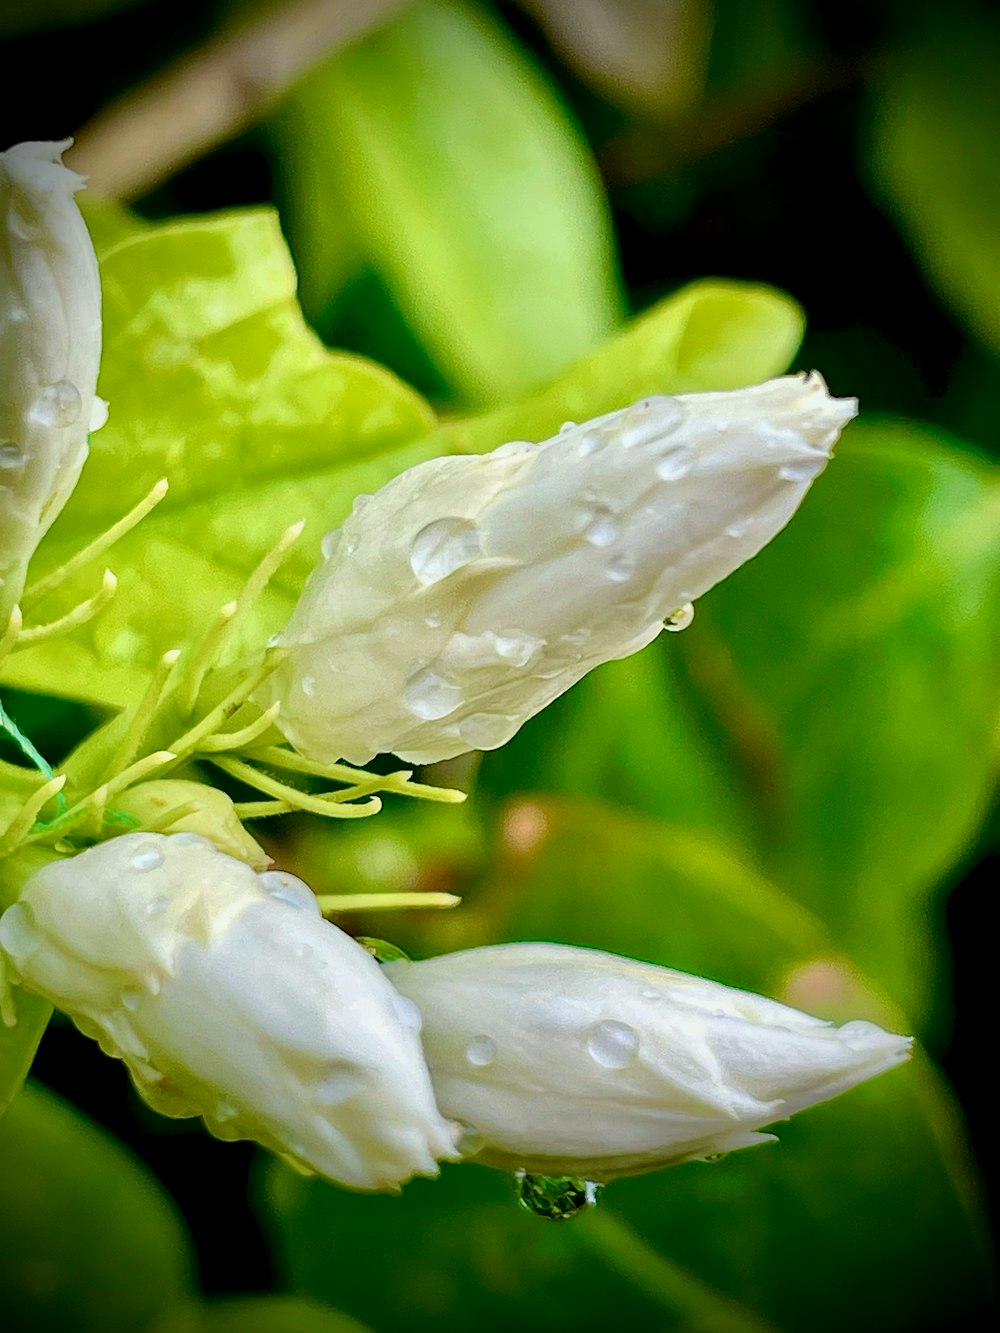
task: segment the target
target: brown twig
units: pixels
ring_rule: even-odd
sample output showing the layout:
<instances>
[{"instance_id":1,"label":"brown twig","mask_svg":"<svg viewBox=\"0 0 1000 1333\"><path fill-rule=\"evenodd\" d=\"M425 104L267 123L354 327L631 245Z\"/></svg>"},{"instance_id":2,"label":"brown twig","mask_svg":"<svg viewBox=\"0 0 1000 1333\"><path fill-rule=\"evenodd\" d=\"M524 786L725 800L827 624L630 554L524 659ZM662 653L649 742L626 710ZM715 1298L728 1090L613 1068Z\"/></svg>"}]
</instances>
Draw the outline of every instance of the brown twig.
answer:
<instances>
[{"instance_id":1,"label":"brown twig","mask_svg":"<svg viewBox=\"0 0 1000 1333\"><path fill-rule=\"evenodd\" d=\"M276 9L267 9L251 22L220 33L108 107L80 130L66 161L89 178L91 189L106 198L132 199L148 191L188 163L253 123L313 66L403 9L409 0L292 0Z\"/></svg>"}]
</instances>

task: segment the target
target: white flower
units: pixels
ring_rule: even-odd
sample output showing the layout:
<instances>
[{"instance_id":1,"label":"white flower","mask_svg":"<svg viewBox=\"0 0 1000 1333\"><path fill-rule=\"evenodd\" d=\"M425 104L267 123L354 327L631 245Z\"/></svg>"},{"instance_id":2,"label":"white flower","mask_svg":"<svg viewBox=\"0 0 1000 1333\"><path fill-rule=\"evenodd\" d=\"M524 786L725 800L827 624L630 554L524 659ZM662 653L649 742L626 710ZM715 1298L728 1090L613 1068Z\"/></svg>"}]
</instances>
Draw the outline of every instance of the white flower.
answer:
<instances>
[{"instance_id":1,"label":"white flower","mask_svg":"<svg viewBox=\"0 0 1000 1333\"><path fill-rule=\"evenodd\" d=\"M282 702L278 724L292 744L312 759L365 763L377 752L393 752L410 762L425 763L504 744L522 724L598 664L636 652L658 635L667 619L759 551L790 519L856 408L855 399L832 399L818 375L786 377L740 391L653 398L562 432L539 446L512 442L487 455L443 457L416 466L356 506L340 532L323 542L327 558L313 573L280 642L289 654L260 692L261 702Z\"/></svg>"},{"instance_id":2,"label":"white flower","mask_svg":"<svg viewBox=\"0 0 1000 1333\"><path fill-rule=\"evenodd\" d=\"M424 1047L440 1110L469 1127L470 1150L487 1163L513 1169L605 1179L764 1142L758 1129L837 1094L907 1059L911 1041L862 1020L837 1027L774 1001L685 974L598 951L551 944L524 943L473 949L416 963L394 962L384 969L396 987L417 1004L423 1016Z\"/></svg>"},{"instance_id":3,"label":"white flower","mask_svg":"<svg viewBox=\"0 0 1000 1333\"><path fill-rule=\"evenodd\" d=\"M391 987L373 958L354 940L321 918L314 896L300 880L280 872L257 873L194 833L169 835L128 834L42 868L28 882L20 900L0 918L0 948L24 986L47 997L110 1054L124 1060L142 1096L156 1109L170 1116L201 1116L219 1138L252 1138L313 1171L356 1189L394 1189L415 1174L437 1174L437 1159L454 1156L454 1130L436 1109L419 1039L419 1013Z\"/></svg>"},{"instance_id":4,"label":"white flower","mask_svg":"<svg viewBox=\"0 0 1000 1333\"><path fill-rule=\"evenodd\" d=\"M94 249L73 195L85 181L62 164L61 155L69 140L62 143L22 143L0 155L0 494L0 606L10 608L19 597L28 560L71 493L87 455L87 433L101 424L105 406L95 396L101 346L100 286Z\"/></svg>"}]
</instances>

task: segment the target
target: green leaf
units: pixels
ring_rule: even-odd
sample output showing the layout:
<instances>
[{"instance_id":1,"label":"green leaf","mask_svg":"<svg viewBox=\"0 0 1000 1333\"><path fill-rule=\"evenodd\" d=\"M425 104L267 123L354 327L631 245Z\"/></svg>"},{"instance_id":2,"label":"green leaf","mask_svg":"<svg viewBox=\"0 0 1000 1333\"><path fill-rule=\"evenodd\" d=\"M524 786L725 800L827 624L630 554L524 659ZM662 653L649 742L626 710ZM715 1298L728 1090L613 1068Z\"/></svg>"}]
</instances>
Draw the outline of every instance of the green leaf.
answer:
<instances>
[{"instance_id":1,"label":"green leaf","mask_svg":"<svg viewBox=\"0 0 1000 1333\"><path fill-rule=\"evenodd\" d=\"M21 1333L110 1333L141 1333L159 1311L190 1296L193 1277L193 1258L186 1233L172 1204L145 1170L117 1142L63 1102L41 1088L28 1087L14 1103L0 1125L0 1311L4 1325Z\"/></svg>"},{"instance_id":2,"label":"green leaf","mask_svg":"<svg viewBox=\"0 0 1000 1333\"><path fill-rule=\"evenodd\" d=\"M763 381L785 371L801 340L804 324L801 309L786 295L766 286L732 281L703 281L692 283L653 307L600 347L583 358L547 388L518 403L486 414L448 422L434 434L442 452L483 452L511 439L539 441L552 436L567 419L581 421L625 406L649 394L695 392L736 388Z\"/></svg>"},{"instance_id":3,"label":"green leaf","mask_svg":"<svg viewBox=\"0 0 1000 1333\"><path fill-rule=\"evenodd\" d=\"M995 148L996 127L1000 119L1000 85L995 74L1000 63L1000 24L995 13L982 6L923 10L917 38L880 66L871 116L872 185L898 220L931 283L964 321L996 352L1000 352L1000 168Z\"/></svg>"},{"instance_id":4,"label":"green leaf","mask_svg":"<svg viewBox=\"0 0 1000 1333\"><path fill-rule=\"evenodd\" d=\"M491 404L541 385L601 341L618 321L620 308L607 206L590 152L541 72L485 9L451 0L424 0L320 69L295 90L275 124L276 155L285 183L293 247L301 258L310 310L319 309L357 263L357 249L376 271L438 366L458 392L472 402Z\"/></svg>"},{"instance_id":5,"label":"green leaf","mask_svg":"<svg viewBox=\"0 0 1000 1333\"><path fill-rule=\"evenodd\" d=\"M0 1024L0 1122L11 1104L21 1091L52 1013L52 1005L47 1001L18 987L12 987L12 996L17 1023L10 1027ZM5 1131L0 1123L0 1141Z\"/></svg>"},{"instance_id":6,"label":"green leaf","mask_svg":"<svg viewBox=\"0 0 1000 1333\"><path fill-rule=\"evenodd\" d=\"M994 736L1000 701L1000 477L950 440L909 423L852 426L831 465L788 528L756 558L699 603L697 637L680 636L690 672L732 737L735 753L762 817L764 858L787 891L822 916L865 968L918 1018L928 1002L927 902L936 882L949 871L983 816L998 772Z\"/></svg>"},{"instance_id":7,"label":"green leaf","mask_svg":"<svg viewBox=\"0 0 1000 1333\"><path fill-rule=\"evenodd\" d=\"M271 1166L261 1214L276 1236L284 1272L297 1288L338 1303L385 1333L515 1328L550 1333L600 1327L686 1327L730 1333L837 1333L849 1326L861 1333L900 1333L975 1320L985 1306L987 1277L978 1250L980 1218L971 1199L961 1134L950 1100L930 1065L923 1059L779 1127L780 1144L734 1154L720 1165L694 1164L611 1184L594 1213L564 1224L543 1223L517 1209L510 1181L477 1166L445 1168L440 1182L407 1185L402 1200L357 1197ZM535 845L497 856L489 882L477 897L480 922L493 920L492 938L549 938L610 948L771 994L840 1019L868 1017L892 1027L903 1021L863 984L821 922L712 838L592 804L542 804L544 821Z\"/></svg>"},{"instance_id":8,"label":"green leaf","mask_svg":"<svg viewBox=\"0 0 1000 1333\"><path fill-rule=\"evenodd\" d=\"M5 667L5 679L22 687L117 706L141 691L148 671L163 651L200 637L222 604L237 594L247 574L288 525L305 517L308 529L270 592L249 617L233 653L252 649L282 623L318 555L321 535L343 517L356 493L380 486L397 472L429 455L429 446L403 445L425 434L433 418L423 401L384 370L353 357L331 355L304 327L294 294L294 274L271 211L255 210L148 229L110 250L103 267L106 339L100 391L111 403L110 421L96 436L78 488L38 554L37 574L60 564L128 509L164 475L172 488L159 508L115 548L109 560L122 579L116 599L100 617L72 635L16 654ZM48 621L94 591L100 577L100 561L41 605L38 617Z\"/></svg>"},{"instance_id":9,"label":"green leaf","mask_svg":"<svg viewBox=\"0 0 1000 1333\"><path fill-rule=\"evenodd\" d=\"M147 1333L367 1333L364 1326L348 1316L324 1306L293 1296L257 1296L216 1300L204 1305L189 1305L172 1312L149 1329Z\"/></svg>"}]
</instances>

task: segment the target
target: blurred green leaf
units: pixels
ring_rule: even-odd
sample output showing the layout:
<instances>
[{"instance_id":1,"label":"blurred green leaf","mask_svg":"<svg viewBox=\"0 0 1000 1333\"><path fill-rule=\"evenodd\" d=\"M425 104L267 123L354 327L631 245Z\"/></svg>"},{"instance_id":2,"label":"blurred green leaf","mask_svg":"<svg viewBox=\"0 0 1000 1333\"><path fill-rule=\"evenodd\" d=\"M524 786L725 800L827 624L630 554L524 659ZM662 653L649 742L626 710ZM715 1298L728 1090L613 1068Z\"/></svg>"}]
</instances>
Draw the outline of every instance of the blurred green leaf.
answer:
<instances>
[{"instance_id":1,"label":"blurred green leaf","mask_svg":"<svg viewBox=\"0 0 1000 1333\"><path fill-rule=\"evenodd\" d=\"M366 1328L355 1320L337 1311L294 1296L248 1296L216 1300L204 1305L189 1305L172 1312L149 1329L147 1333L366 1333Z\"/></svg>"},{"instance_id":2,"label":"blurred green leaf","mask_svg":"<svg viewBox=\"0 0 1000 1333\"><path fill-rule=\"evenodd\" d=\"M764 858L786 890L821 915L859 962L917 1018L928 1003L927 896L957 858L985 812L997 771L995 731L1000 705L1000 478L946 436L909 424L852 425L831 465L788 528L756 558L700 602L697 625L681 640L690 672L732 737L735 754L764 821Z\"/></svg>"},{"instance_id":3,"label":"blurred green leaf","mask_svg":"<svg viewBox=\"0 0 1000 1333\"><path fill-rule=\"evenodd\" d=\"M0 33L7 35L44 31L48 29L84 24L145 3L150 0L5 0L0 15Z\"/></svg>"},{"instance_id":4,"label":"blurred green leaf","mask_svg":"<svg viewBox=\"0 0 1000 1333\"><path fill-rule=\"evenodd\" d=\"M982 1311L987 1284L978 1250L978 1213L969 1192L962 1139L950 1102L931 1068L922 1060L780 1127L781 1144L735 1154L720 1165L695 1164L612 1184L594 1215L561 1225L541 1222L517 1209L510 1182L477 1166L446 1168L439 1184L410 1184L402 1200L357 1197L271 1166L261 1215L277 1237L284 1270L297 1288L340 1304L384 1332L517 1328L529 1333L602 1327L682 1327L743 1333L777 1327L788 1333L889 1333L956 1325ZM545 803L538 838L495 858L481 921L493 916L492 938L542 937L611 948L768 993L839 1018L867 1016L891 1025L901 1021L860 980L822 923L710 837L592 804Z\"/></svg>"},{"instance_id":5,"label":"blurred green leaf","mask_svg":"<svg viewBox=\"0 0 1000 1333\"><path fill-rule=\"evenodd\" d=\"M399 447L425 434L433 418L423 401L383 369L352 357L330 355L305 328L294 295L294 273L271 211L257 210L151 228L111 250L103 266L106 339L100 391L111 403L110 421L95 437L79 486L39 554L37 573L57 565L136 502L160 477L169 476L171 490L159 509L115 548L110 561L122 579L116 599L100 618L67 637L17 654L5 667L5 679L26 688L118 705L142 688L146 673L162 652L203 633L221 605L236 595L246 575L289 523L306 517L309 527L269 594L253 610L236 653L280 626L318 554L321 535L343 517L356 493L373 489L428 454L428 446ZM40 617L48 620L95 590L102 564L97 563L41 606Z\"/></svg>"},{"instance_id":6,"label":"blurred green leaf","mask_svg":"<svg viewBox=\"0 0 1000 1333\"><path fill-rule=\"evenodd\" d=\"M544 389L522 401L483 415L446 422L435 434L443 452L483 452L505 441L521 438L538 441L555 434L566 419L583 420L625 406L649 394L694 392L736 388L763 381L786 369L801 340L804 324L801 310L791 298L771 288L755 284L706 280L692 283L654 306Z\"/></svg>"},{"instance_id":7,"label":"blurred green leaf","mask_svg":"<svg viewBox=\"0 0 1000 1333\"><path fill-rule=\"evenodd\" d=\"M294 251L300 258L310 312L322 307L363 255L388 286L405 317L456 390L471 402L491 404L541 385L602 340L618 321L620 310L608 213L597 171L586 146L540 71L486 9L449 0L424 0L310 76L294 93L274 123L275 153L288 202L287 217Z\"/></svg>"},{"instance_id":8,"label":"blurred green leaf","mask_svg":"<svg viewBox=\"0 0 1000 1333\"><path fill-rule=\"evenodd\" d=\"M997 127L1000 122L1000 22L995 11L981 6L952 6L945 11L932 7L921 11L917 36L882 65L877 81L871 128L871 173L874 186L899 221L928 278L961 317L996 352L1000 352L1000 167L996 150Z\"/></svg>"},{"instance_id":9,"label":"blurred green leaf","mask_svg":"<svg viewBox=\"0 0 1000 1333\"><path fill-rule=\"evenodd\" d=\"M194 1263L186 1233L171 1203L144 1169L117 1142L63 1102L40 1088L27 1087L0 1123L0 1309L5 1327L25 1333L140 1333L159 1311L189 1296Z\"/></svg>"}]
</instances>

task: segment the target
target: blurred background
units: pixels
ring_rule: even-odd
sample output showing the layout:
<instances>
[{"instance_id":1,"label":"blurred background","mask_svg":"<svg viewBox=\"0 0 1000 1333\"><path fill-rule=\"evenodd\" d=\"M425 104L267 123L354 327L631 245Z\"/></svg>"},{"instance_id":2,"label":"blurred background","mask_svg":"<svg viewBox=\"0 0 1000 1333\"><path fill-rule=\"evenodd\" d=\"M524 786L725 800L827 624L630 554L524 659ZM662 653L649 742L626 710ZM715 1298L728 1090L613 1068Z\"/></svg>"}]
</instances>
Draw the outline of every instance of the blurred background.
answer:
<instances>
[{"instance_id":1,"label":"blurred background","mask_svg":"<svg viewBox=\"0 0 1000 1333\"><path fill-rule=\"evenodd\" d=\"M859 396L863 415L793 525L753 563L702 600L693 627L587 679L496 753L443 766L429 778L469 787L466 807L391 806L373 822L331 830L289 819L271 837L271 854L322 892L428 887L464 894L458 913L352 918L348 927L423 954L497 939L547 937L623 951L765 992L833 1019L865 1017L917 1033L925 1052L914 1064L780 1129L781 1146L615 1184L598 1210L564 1226L518 1211L509 1180L472 1166L408 1187L402 1200L363 1198L298 1178L243 1144L218 1144L193 1123L159 1120L136 1100L123 1070L63 1022L51 1025L35 1067L37 1108L14 1107L0 1147L8 1219L0 1270L14 1330L350 1329L324 1306L381 1331L490 1329L921 1330L982 1328L990 1298L987 1182L995 1165L990 908L1000 837L996 805L1000 559L1000 18L993 4L812 3L808 0L521 0L521 4L308 0L265 6L168 0L5 0L0 145L77 135L73 166L90 174L96 240L132 225L114 201L149 221L273 203L295 260L304 314L326 344L378 359L420 390L445 417L503 408L541 387L655 303L696 278L736 278L779 288L804 307L807 331L792 368L821 370L834 393ZM19 696L16 716L52 760L83 735L96 716L75 705ZM208 1297L295 1291L308 1303L217 1308L214 1315L162 1313L197 1283Z\"/></svg>"}]
</instances>

